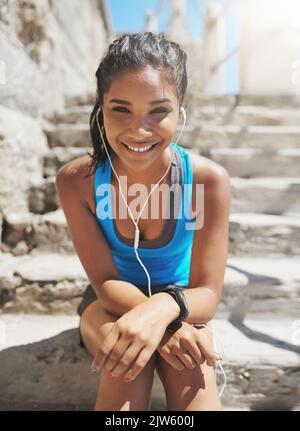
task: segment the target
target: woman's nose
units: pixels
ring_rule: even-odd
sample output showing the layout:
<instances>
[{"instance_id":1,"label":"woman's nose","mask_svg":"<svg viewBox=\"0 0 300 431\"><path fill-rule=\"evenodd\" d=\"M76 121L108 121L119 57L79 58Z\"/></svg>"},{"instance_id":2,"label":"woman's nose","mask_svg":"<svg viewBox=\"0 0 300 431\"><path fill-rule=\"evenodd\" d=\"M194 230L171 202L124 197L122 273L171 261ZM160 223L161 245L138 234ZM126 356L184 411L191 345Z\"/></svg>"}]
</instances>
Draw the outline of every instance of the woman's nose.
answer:
<instances>
[{"instance_id":1,"label":"woman's nose","mask_svg":"<svg viewBox=\"0 0 300 431\"><path fill-rule=\"evenodd\" d=\"M134 119L133 119L130 125L130 129L132 136L141 137L147 137L152 135L151 128L151 127L148 120L143 117L138 117Z\"/></svg>"}]
</instances>

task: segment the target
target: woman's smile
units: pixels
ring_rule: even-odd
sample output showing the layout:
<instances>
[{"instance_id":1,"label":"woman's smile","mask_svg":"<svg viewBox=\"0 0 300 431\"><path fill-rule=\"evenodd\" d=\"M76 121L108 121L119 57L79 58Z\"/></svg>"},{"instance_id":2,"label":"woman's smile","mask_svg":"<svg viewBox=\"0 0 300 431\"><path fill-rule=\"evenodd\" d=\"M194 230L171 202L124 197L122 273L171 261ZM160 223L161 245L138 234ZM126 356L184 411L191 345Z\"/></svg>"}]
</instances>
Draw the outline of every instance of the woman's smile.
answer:
<instances>
[{"instance_id":1,"label":"woman's smile","mask_svg":"<svg viewBox=\"0 0 300 431\"><path fill-rule=\"evenodd\" d=\"M143 145L143 144L133 146L133 145L126 144L122 142L121 143L127 152L130 153L134 154L139 157L145 157L146 155L147 154L153 152L155 148L159 143Z\"/></svg>"}]
</instances>

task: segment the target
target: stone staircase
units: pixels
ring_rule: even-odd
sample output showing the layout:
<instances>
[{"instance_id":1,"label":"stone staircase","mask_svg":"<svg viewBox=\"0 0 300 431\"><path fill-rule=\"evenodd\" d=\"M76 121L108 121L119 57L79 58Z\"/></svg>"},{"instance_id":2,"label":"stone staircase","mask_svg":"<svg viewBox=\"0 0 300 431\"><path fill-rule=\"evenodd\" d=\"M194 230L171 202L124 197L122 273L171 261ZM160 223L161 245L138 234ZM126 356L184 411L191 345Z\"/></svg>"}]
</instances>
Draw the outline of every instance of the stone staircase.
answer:
<instances>
[{"instance_id":1,"label":"stone staircase","mask_svg":"<svg viewBox=\"0 0 300 431\"><path fill-rule=\"evenodd\" d=\"M224 366L228 381L223 396L224 410L298 410L300 406L299 388L300 384L300 267L299 263L300 245L300 153L299 100L291 97L242 97L226 96L217 98L200 96L191 100L191 107L187 112L187 124L179 143L191 152L197 152L223 165L231 175L232 201L230 220L229 256L222 299L214 321L214 329L224 348ZM64 409L78 410L92 409L98 383L89 370L90 358L87 352L79 347L77 329L79 320L75 310L89 281L74 250L62 210L59 206L55 186L55 175L60 166L91 151L88 123L91 105L69 105L66 112L44 123L50 149L44 158L44 181L28 190L28 212L24 214L7 214L4 218L0 260L0 322L7 336L0 349L0 409ZM155 374L151 410L165 410L166 406L161 382ZM223 378L218 371L218 380L221 389Z\"/></svg>"}]
</instances>

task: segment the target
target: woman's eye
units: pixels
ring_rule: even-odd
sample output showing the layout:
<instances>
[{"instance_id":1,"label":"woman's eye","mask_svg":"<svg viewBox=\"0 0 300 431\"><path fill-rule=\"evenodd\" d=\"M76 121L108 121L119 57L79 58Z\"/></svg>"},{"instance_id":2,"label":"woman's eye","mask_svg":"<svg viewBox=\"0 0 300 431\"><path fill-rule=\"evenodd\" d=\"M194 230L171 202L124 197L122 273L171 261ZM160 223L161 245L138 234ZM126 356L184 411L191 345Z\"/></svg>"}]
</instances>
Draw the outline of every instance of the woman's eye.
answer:
<instances>
[{"instance_id":1,"label":"woman's eye","mask_svg":"<svg viewBox=\"0 0 300 431\"><path fill-rule=\"evenodd\" d=\"M116 107L118 108L113 108L113 111L122 112L127 112L129 111L125 108L121 107ZM125 111L122 110L125 109Z\"/></svg>"},{"instance_id":2,"label":"woman's eye","mask_svg":"<svg viewBox=\"0 0 300 431\"><path fill-rule=\"evenodd\" d=\"M130 112L126 109L128 108L120 107L115 107L117 108L113 108L113 111L122 112L126 112L124 113ZM167 109L161 108L159 108L155 110L150 113L168 113L169 111L165 110Z\"/></svg>"},{"instance_id":3,"label":"woman's eye","mask_svg":"<svg viewBox=\"0 0 300 431\"><path fill-rule=\"evenodd\" d=\"M165 109L161 108L159 109L158 109L152 112L155 113L165 113L170 112Z\"/></svg>"}]
</instances>

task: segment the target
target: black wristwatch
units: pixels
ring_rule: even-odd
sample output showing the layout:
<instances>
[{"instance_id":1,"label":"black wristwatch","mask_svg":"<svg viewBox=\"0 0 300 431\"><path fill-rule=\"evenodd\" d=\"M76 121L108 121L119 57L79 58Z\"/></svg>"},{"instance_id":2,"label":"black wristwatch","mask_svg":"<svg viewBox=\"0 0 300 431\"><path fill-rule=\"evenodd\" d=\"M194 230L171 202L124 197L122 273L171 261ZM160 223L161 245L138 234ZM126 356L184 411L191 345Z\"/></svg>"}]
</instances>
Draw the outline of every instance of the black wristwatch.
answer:
<instances>
[{"instance_id":1,"label":"black wristwatch","mask_svg":"<svg viewBox=\"0 0 300 431\"><path fill-rule=\"evenodd\" d=\"M181 321L187 317L189 313L186 300L183 291L186 287L177 285L175 284L171 284L162 289L160 292L166 292L170 294L174 299L176 301L180 308L180 313L179 317L170 324L167 328L168 331L172 333L174 332L182 326Z\"/></svg>"}]
</instances>

